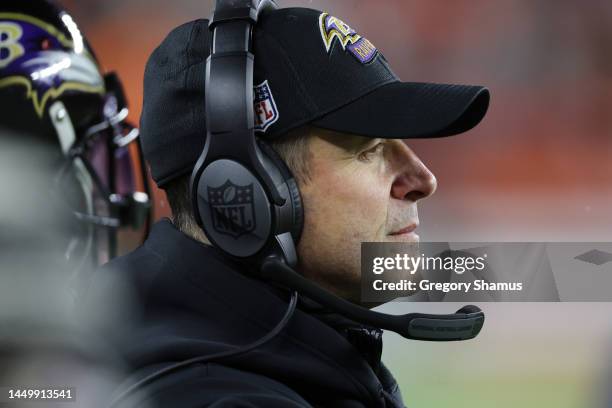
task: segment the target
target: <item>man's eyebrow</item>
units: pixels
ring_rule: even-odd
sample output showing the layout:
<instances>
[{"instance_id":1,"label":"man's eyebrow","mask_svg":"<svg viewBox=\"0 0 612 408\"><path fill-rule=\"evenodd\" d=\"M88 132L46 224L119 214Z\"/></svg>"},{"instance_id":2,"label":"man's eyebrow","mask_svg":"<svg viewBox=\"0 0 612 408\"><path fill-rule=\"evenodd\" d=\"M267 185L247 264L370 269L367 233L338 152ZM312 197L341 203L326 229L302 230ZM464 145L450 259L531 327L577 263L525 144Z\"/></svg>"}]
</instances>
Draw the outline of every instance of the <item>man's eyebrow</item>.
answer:
<instances>
[{"instance_id":1,"label":"man's eyebrow","mask_svg":"<svg viewBox=\"0 0 612 408\"><path fill-rule=\"evenodd\" d=\"M356 140L352 141L348 147L348 149L354 152L358 152L380 143L384 139L378 138L360 137Z\"/></svg>"},{"instance_id":2,"label":"man's eyebrow","mask_svg":"<svg viewBox=\"0 0 612 408\"><path fill-rule=\"evenodd\" d=\"M320 137L326 140L330 143L347 152L352 154L360 152L379 143L384 139L380 138L370 137L338 132L322 129L318 130Z\"/></svg>"}]
</instances>

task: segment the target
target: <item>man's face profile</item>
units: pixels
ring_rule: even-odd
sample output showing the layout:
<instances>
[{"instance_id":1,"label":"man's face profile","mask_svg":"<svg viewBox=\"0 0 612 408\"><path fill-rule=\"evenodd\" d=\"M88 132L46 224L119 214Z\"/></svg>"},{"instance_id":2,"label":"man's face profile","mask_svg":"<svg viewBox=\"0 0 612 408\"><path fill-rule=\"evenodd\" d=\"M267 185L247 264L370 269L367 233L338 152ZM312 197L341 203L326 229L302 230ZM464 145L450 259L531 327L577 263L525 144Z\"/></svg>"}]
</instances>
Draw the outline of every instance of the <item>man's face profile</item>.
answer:
<instances>
[{"instance_id":1,"label":"man's face profile","mask_svg":"<svg viewBox=\"0 0 612 408\"><path fill-rule=\"evenodd\" d=\"M360 242L418 242L419 237L414 230L418 225L417 201L434 193L437 185L436 178L418 157L402 140L371 138L329 131L317 128L310 139L309 150L310 181L300 186L305 211L303 232L298 245L299 266L302 273L327 289L347 299L358 302L360 295Z\"/></svg>"}]
</instances>

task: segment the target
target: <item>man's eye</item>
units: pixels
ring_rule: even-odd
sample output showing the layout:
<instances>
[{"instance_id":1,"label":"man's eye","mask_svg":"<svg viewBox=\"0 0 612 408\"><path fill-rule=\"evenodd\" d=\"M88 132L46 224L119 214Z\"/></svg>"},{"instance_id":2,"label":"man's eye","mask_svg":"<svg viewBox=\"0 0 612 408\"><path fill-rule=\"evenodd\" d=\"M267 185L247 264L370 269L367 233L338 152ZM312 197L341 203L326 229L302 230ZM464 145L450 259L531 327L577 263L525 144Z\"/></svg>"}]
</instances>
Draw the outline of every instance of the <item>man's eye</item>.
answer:
<instances>
[{"instance_id":1,"label":"man's eye","mask_svg":"<svg viewBox=\"0 0 612 408\"><path fill-rule=\"evenodd\" d=\"M373 147L367 150L362 152L358 155L358 159L364 161L368 161L370 160L383 149L384 145L384 142L382 142L377 144Z\"/></svg>"}]
</instances>

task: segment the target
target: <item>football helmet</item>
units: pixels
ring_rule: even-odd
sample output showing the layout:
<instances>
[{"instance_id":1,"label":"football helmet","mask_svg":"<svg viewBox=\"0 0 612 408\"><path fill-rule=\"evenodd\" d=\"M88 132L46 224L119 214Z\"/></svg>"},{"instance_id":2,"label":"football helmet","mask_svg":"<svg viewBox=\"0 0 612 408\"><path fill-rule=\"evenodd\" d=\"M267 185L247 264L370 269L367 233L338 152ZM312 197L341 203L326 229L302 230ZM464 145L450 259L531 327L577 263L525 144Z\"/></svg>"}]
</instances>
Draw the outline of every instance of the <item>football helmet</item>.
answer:
<instances>
[{"instance_id":1,"label":"football helmet","mask_svg":"<svg viewBox=\"0 0 612 408\"><path fill-rule=\"evenodd\" d=\"M49 184L49 189L56 202L71 212L76 225L74 235L66 251L66 258L83 256L93 261L94 266L114 257L118 250L118 231L125 227L143 231L142 237L146 236L151 214L147 176L138 138L138 129L127 121L128 108L121 83L114 73L103 74L96 56L72 16L49 0L3 0L0 6L0 125L8 135L18 133L37 143L50 145L57 156L57 165Z\"/></svg>"}]
</instances>

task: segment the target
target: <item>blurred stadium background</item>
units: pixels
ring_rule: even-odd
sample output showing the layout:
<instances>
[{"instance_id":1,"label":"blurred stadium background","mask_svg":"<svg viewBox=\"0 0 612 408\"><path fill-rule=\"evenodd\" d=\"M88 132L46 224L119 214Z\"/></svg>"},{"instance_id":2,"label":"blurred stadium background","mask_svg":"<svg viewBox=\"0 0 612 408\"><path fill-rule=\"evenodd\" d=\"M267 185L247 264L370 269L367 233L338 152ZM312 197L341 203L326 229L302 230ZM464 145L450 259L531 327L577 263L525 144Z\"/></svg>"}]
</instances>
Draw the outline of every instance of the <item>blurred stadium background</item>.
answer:
<instances>
[{"instance_id":1,"label":"blurred stadium background","mask_svg":"<svg viewBox=\"0 0 612 408\"><path fill-rule=\"evenodd\" d=\"M319 1L279 0L281 6L303 6L328 10L364 34L382 51L402 80L481 84L489 87L493 98L487 118L474 130L457 138L408 142L438 176L439 191L420 206L422 239L432 241L612 241L612 2L602 0L583 2L567 0L452 0ZM498 304L482 304L488 314L486 327L476 341L457 344L433 344L404 341L387 333L384 359L396 375L409 407L612 407L606 396L612 385L612 303ZM131 119L137 123L141 109L143 70L147 57L172 27L195 18L209 17L212 0L63 0L92 43L105 69L119 71L132 106ZM384 310L402 312L417 310L445 312L455 309L455 304L421 304L397 303L384 306ZM156 192L156 218L170 214L162 193Z\"/></svg>"}]
</instances>

